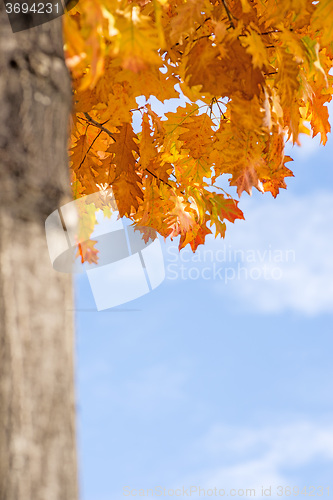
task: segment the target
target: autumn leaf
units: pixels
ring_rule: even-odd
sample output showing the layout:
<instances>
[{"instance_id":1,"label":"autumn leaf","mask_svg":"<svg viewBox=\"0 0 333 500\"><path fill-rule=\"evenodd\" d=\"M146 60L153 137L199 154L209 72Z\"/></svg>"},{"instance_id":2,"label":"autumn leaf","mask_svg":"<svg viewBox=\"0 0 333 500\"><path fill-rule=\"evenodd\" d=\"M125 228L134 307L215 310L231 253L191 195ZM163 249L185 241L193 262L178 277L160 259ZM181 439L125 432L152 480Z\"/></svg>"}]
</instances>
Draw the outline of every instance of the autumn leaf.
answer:
<instances>
[{"instance_id":1,"label":"autumn leaf","mask_svg":"<svg viewBox=\"0 0 333 500\"><path fill-rule=\"evenodd\" d=\"M311 114L311 125L313 132L313 136L316 136L319 132L321 135L321 142L325 145L327 141L327 133L331 132L331 127L329 121L329 117L328 108L324 105L327 101L327 96L319 95L320 96L314 95L312 98L310 106Z\"/></svg>"},{"instance_id":2,"label":"autumn leaf","mask_svg":"<svg viewBox=\"0 0 333 500\"><path fill-rule=\"evenodd\" d=\"M287 187L285 180L285 176L286 177L294 176L291 170L284 165L282 167L272 174L270 175L269 179L263 178L262 181L264 192L269 191L275 199L281 188L286 189ZM289 161L292 159L286 155L284 162Z\"/></svg>"},{"instance_id":3,"label":"autumn leaf","mask_svg":"<svg viewBox=\"0 0 333 500\"><path fill-rule=\"evenodd\" d=\"M179 139L183 142L183 148L188 150L191 157L197 159L208 154L213 144L213 132L212 128L214 124L211 118L205 113L195 117L191 117L183 123L183 127L188 129L179 135Z\"/></svg>"},{"instance_id":4,"label":"autumn leaf","mask_svg":"<svg viewBox=\"0 0 333 500\"><path fill-rule=\"evenodd\" d=\"M138 137L134 133L131 124L126 123L119 127L116 128L120 131L113 135L114 139L114 143L110 145L106 152L113 153L113 162L116 166L115 175L116 173L116 178L123 173L131 174L135 171L136 165L136 160L133 153L139 153L139 149L138 144L133 140Z\"/></svg>"},{"instance_id":5,"label":"autumn leaf","mask_svg":"<svg viewBox=\"0 0 333 500\"><path fill-rule=\"evenodd\" d=\"M246 48L246 52L251 55L254 68L262 69L263 66L269 66L269 60L267 50L261 36L254 30L250 28L248 32L244 35L244 44Z\"/></svg>"},{"instance_id":6,"label":"autumn leaf","mask_svg":"<svg viewBox=\"0 0 333 500\"><path fill-rule=\"evenodd\" d=\"M125 216L130 217L132 214L132 212L137 210L142 199L143 198L142 191L140 187L140 177L135 173L124 172L112 183L113 190L120 216L122 217ZM122 195L126 192L126 196Z\"/></svg>"},{"instance_id":7,"label":"autumn leaf","mask_svg":"<svg viewBox=\"0 0 333 500\"><path fill-rule=\"evenodd\" d=\"M208 14L210 12L206 10L213 8L204 0L188 0L188 1L177 6L175 14L170 20L169 29L170 30L169 37L171 44L182 43L185 36L194 33L197 26L201 24L204 20L203 15L204 10Z\"/></svg>"}]
</instances>

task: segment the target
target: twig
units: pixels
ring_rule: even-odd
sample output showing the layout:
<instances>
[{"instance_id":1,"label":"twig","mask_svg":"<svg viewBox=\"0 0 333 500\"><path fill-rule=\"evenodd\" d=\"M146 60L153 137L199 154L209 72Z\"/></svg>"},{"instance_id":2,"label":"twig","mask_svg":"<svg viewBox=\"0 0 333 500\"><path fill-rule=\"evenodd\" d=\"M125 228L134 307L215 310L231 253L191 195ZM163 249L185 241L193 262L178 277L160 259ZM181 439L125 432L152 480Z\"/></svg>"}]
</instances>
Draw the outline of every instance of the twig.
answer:
<instances>
[{"instance_id":1,"label":"twig","mask_svg":"<svg viewBox=\"0 0 333 500\"><path fill-rule=\"evenodd\" d=\"M209 17L205 19L202 24L199 25L195 30L196 32L203 27L204 23L210 20L212 18L210 17ZM180 42L176 42L171 48L173 49L175 47L181 44L178 43ZM190 37L190 35L186 35L188 36L184 37L184 40L188 40ZM207 35L210 36L212 35ZM192 40L195 41L197 40Z\"/></svg>"},{"instance_id":2,"label":"twig","mask_svg":"<svg viewBox=\"0 0 333 500\"><path fill-rule=\"evenodd\" d=\"M92 118L88 113L85 112L83 113L87 120L87 121L93 125L106 133L116 142L116 140L110 131L106 128L105 128L103 124L99 123Z\"/></svg>"},{"instance_id":3,"label":"twig","mask_svg":"<svg viewBox=\"0 0 333 500\"><path fill-rule=\"evenodd\" d=\"M230 23L233 29L234 28L235 28L232 18L231 14L226 4L225 0L222 0L223 5L225 9L227 15Z\"/></svg>"},{"instance_id":4,"label":"twig","mask_svg":"<svg viewBox=\"0 0 333 500\"><path fill-rule=\"evenodd\" d=\"M211 34L207 35L203 35L197 38L192 40L193 42L193 43L199 40L204 38L208 38L212 36Z\"/></svg>"},{"instance_id":5,"label":"twig","mask_svg":"<svg viewBox=\"0 0 333 500\"><path fill-rule=\"evenodd\" d=\"M102 130L100 130L100 131L94 139L89 147L86 152L83 159L82 160L78 168L78 170L80 169L86 158L90 150L97 139L102 132Z\"/></svg>"},{"instance_id":6,"label":"twig","mask_svg":"<svg viewBox=\"0 0 333 500\"><path fill-rule=\"evenodd\" d=\"M133 109L128 110L131 112L138 111L139 111L145 108L145 106L141 106L141 107Z\"/></svg>"},{"instance_id":7,"label":"twig","mask_svg":"<svg viewBox=\"0 0 333 500\"><path fill-rule=\"evenodd\" d=\"M173 188L168 182L163 180L164 179L161 179L152 172L147 168L143 169L146 171L150 174L155 178L161 182L162 182L167 185L171 188L173 189Z\"/></svg>"},{"instance_id":8,"label":"twig","mask_svg":"<svg viewBox=\"0 0 333 500\"><path fill-rule=\"evenodd\" d=\"M261 35L265 35L277 33L281 33L281 30L271 30L273 31L269 31L260 33Z\"/></svg>"}]
</instances>

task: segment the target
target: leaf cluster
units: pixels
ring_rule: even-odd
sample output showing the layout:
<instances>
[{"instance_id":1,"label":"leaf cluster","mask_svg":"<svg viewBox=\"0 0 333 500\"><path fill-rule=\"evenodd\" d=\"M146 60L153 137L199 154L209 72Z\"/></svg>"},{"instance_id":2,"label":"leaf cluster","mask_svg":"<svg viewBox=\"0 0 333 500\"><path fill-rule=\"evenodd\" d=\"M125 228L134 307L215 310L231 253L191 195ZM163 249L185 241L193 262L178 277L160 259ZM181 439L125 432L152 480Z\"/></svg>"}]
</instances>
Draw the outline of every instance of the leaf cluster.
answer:
<instances>
[{"instance_id":1,"label":"leaf cluster","mask_svg":"<svg viewBox=\"0 0 333 500\"><path fill-rule=\"evenodd\" d=\"M284 154L286 140L299 144L299 133L319 135L324 145L330 128L326 104L332 99L333 20L333 0L80 0L76 7L64 16L64 28L66 59L72 75L74 104L70 157L73 190L76 198L112 187L120 215L129 217L148 239L154 229L164 237L180 237L179 249L189 244L194 252L214 227L215 236L224 236L227 222L245 218L235 199L221 188L221 176L228 176L230 186L235 186L239 197L244 190L250 195L253 188L277 196L281 188L286 188L285 178L294 174L286 165L292 159ZM179 98L178 110L164 114L151 107L152 95L161 102ZM85 236L93 230L94 213L87 210ZM95 256L88 245L82 258L90 260ZM133 131L133 118L142 122L139 134ZM144 95L144 105L138 107L137 99ZM102 200L99 208L109 210Z\"/></svg>"}]
</instances>

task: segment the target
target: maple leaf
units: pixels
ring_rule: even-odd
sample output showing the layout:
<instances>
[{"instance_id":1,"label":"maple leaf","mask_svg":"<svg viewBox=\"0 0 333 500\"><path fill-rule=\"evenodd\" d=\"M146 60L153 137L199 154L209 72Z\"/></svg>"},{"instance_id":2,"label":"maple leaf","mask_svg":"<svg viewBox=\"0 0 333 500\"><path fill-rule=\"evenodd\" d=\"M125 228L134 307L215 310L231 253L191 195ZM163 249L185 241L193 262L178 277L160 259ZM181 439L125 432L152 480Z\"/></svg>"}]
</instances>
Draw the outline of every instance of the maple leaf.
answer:
<instances>
[{"instance_id":1,"label":"maple leaf","mask_svg":"<svg viewBox=\"0 0 333 500\"><path fill-rule=\"evenodd\" d=\"M157 66L154 66L141 70L136 76L134 81L130 70L123 70L118 72L117 77L117 81L127 81L131 86L131 91L137 96L143 95L148 99L153 95L158 97L160 101L164 101L167 99L178 98L180 94L176 91L175 86L178 82L177 78L171 73L171 70L162 73Z\"/></svg>"},{"instance_id":2,"label":"maple leaf","mask_svg":"<svg viewBox=\"0 0 333 500\"><path fill-rule=\"evenodd\" d=\"M195 222L194 214L189 211L189 206L184 203L184 198L181 196L175 196L174 199L174 207L170 214L170 218L172 222L170 225L171 229L170 235L172 238L179 235L183 233L187 233L193 229Z\"/></svg>"},{"instance_id":3,"label":"maple leaf","mask_svg":"<svg viewBox=\"0 0 333 500\"><path fill-rule=\"evenodd\" d=\"M219 96L223 97L232 95L235 89L237 89L245 94L250 98L259 93L259 86L263 81L263 77L259 69L254 67L252 63L251 57L246 51L237 38L230 35L223 42L226 56L220 59L220 52L218 46L213 46L211 41L205 38L198 41L190 52L188 67L186 74L189 78L189 85L193 85L202 84L202 92L208 92L213 96ZM204 79L201 77L205 75Z\"/></svg>"},{"instance_id":4,"label":"maple leaf","mask_svg":"<svg viewBox=\"0 0 333 500\"><path fill-rule=\"evenodd\" d=\"M233 223L237 219L244 219L243 213L238 207L236 201L231 198L225 198L224 194L218 193L213 193L206 191L205 195L206 205L208 205L209 209L211 223L209 224L211 225L215 224L216 230L215 237L219 235L224 238L226 229L226 225L223 221L225 219Z\"/></svg>"},{"instance_id":5,"label":"maple leaf","mask_svg":"<svg viewBox=\"0 0 333 500\"><path fill-rule=\"evenodd\" d=\"M333 10L333 4L331 0L322 0L316 4L316 9L313 14L312 21L314 29L320 31L321 41L323 45L330 45L333 41L333 26L332 22Z\"/></svg>"},{"instance_id":6,"label":"maple leaf","mask_svg":"<svg viewBox=\"0 0 333 500\"><path fill-rule=\"evenodd\" d=\"M265 165L262 143L263 139L259 137L252 131L235 127L230 124L224 124L216 135L218 140L215 145L215 151L211 154L211 158L215 163L215 167L216 175L220 175L223 173L233 174L229 182L230 186L237 186L237 194L240 196L244 190L251 196L253 186L263 193L263 188L260 179L260 171Z\"/></svg>"},{"instance_id":7,"label":"maple leaf","mask_svg":"<svg viewBox=\"0 0 333 500\"><path fill-rule=\"evenodd\" d=\"M187 179L200 184L202 183L205 177L210 177L212 173L211 170L211 164L208 157L204 158L199 158L185 157L175 162L175 172L177 179L181 180L185 180Z\"/></svg>"},{"instance_id":8,"label":"maple leaf","mask_svg":"<svg viewBox=\"0 0 333 500\"><path fill-rule=\"evenodd\" d=\"M237 186L237 194L240 196L244 190L250 195L252 195L252 187L256 188L263 193L264 191L263 187L256 170L255 165L250 164L245 167L237 177L230 180L230 185L234 185Z\"/></svg>"},{"instance_id":9,"label":"maple leaf","mask_svg":"<svg viewBox=\"0 0 333 500\"><path fill-rule=\"evenodd\" d=\"M144 226L135 226L135 230L140 232L142 234L142 238L146 244L150 241L154 241L157 237L156 231L153 228Z\"/></svg>"},{"instance_id":10,"label":"maple leaf","mask_svg":"<svg viewBox=\"0 0 333 500\"><path fill-rule=\"evenodd\" d=\"M329 121L329 117L328 108L324 105L327 101L327 96L321 95L313 95L310 106L311 112L311 124L313 132L313 136L316 136L319 132L321 135L321 142L325 145L327 141L327 133L331 131L331 127Z\"/></svg>"},{"instance_id":11,"label":"maple leaf","mask_svg":"<svg viewBox=\"0 0 333 500\"><path fill-rule=\"evenodd\" d=\"M205 239L208 234L211 234L211 230L206 226L200 226L194 238L189 242L192 250L193 252L194 253L199 245L205 243ZM183 248L184 244L184 243L181 238L180 246L181 245L183 245L179 248Z\"/></svg>"},{"instance_id":12,"label":"maple leaf","mask_svg":"<svg viewBox=\"0 0 333 500\"><path fill-rule=\"evenodd\" d=\"M133 96L129 95L128 82L125 81L121 83L116 82L112 85L108 86L107 90L95 88L97 93L100 89L100 96L96 111L98 112L98 118L99 122L107 123L111 122L113 127L120 126L124 123L132 123L132 116L130 109L136 107L136 102ZM102 102L106 104L103 107Z\"/></svg>"},{"instance_id":13,"label":"maple leaf","mask_svg":"<svg viewBox=\"0 0 333 500\"><path fill-rule=\"evenodd\" d=\"M141 186L141 180L139 176L135 173L126 172L122 172L113 183L112 186L114 194L119 212L120 217L126 216L129 217L132 215L132 212L137 210L141 201L143 198Z\"/></svg>"},{"instance_id":14,"label":"maple leaf","mask_svg":"<svg viewBox=\"0 0 333 500\"><path fill-rule=\"evenodd\" d=\"M299 74L300 70L298 62L294 59L293 55L284 50L278 49L277 51L277 55L279 62L279 69L275 80L277 88L280 93L280 100L284 115L284 124L290 129L289 136L293 135L293 142L297 141L299 131L300 115L298 102L298 96L300 88Z\"/></svg>"},{"instance_id":15,"label":"maple leaf","mask_svg":"<svg viewBox=\"0 0 333 500\"><path fill-rule=\"evenodd\" d=\"M76 165L79 163L79 165L80 165L86 156L91 144L90 143L87 135L85 134L80 136L76 142L69 150L73 153L70 158L72 162Z\"/></svg>"},{"instance_id":16,"label":"maple leaf","mask_svg":"<svg viewBox=\"0 0 333 500\"><path fill-rule=\"evenodd\" d=\"M135 73L139 72L151 64L162 65L162 61L157 51L160 47L160 39L156 27L149 22L150 18L142 14L139 7L134 5L128 5L123 11L119 11L119 15L116 17L114 26L119 35L115 37L115 41L113 49L115 55L121 59L121 65L124 69L128 69Z\"/></svg>"},{"instance_id":17,"label":"maple leaf","mask_svg":"<svg viewBox=\"0 0 333 500\"><path fill-rule=\"evenodd\" d=\"M204 0L189 0L184 3L181 3L177 8L176 15L171 18L169 28L170 31L169 36L171 44L182 43L185 36L194 33L198 24L200 25L204 20L203 15L203 10L208 14L207 10L205 8L205 4L208 5Z\"/></svg>"},{"instance_id":18,"label":"maple leaf","mask_svg":"<svg viewBox=\"0 0 333 500\"><path fill-rule=\"evenodd\" d=\"M291 170L283 165L283 166L276 171L277 172L272 173L268 179L262 178L262 182L265 193L267 191L271 192L275 199L278 193L279 193L279 189L282 188L286 189L287 187L284 179L287 177L294 176ZM285 162L292 160L287 155L284 159Z\"/></svg>"},{"instance_id":19,"label":"maple leaf","mask_svg":"<svg viewBox=\"0 0 333 500\"><path fill-rule=\"evenodd\" d=\"M81 243L78 243L78 247L76 255L76 257L81 257L81 263L87 262L91 264L93 263L97 264L98 262L98 256L99 250L97 250L94 246L97 242L97 240L92 240L88 240Z\"/></svg>"},{"instance_id":20,"label":"maple leaf","mask_svg":"<svg viewBox=\"0 0 333 500\"><path fill-rule=\"evenodd\" d=\"M261 96L265 99L262 103L256 95L251 99L245 99L239 94L235 94L232 99L228 104L228 109L231 122L236 124L239 129L251 130L260 134L263 134L266 128L270 130L271 122L271 107L268 99L265 103L266 96Z\"/></svg>"},{"instance_id":21,"label":"maple leaf","mask_svg":"<svg viewBox=\"0 0 333 500\"><path fill-rule=\"evenodd\" d=\"M182 124L188 130L180 134L179 139L184 143L183 147L189 151L191 156L196 159L208 154L212 145L213 136L213 132L212 128L214 124L211 118L205 113L185 120L187 121Z\"/></svg>"},{"instance_id":22,"label":"maple leaf","mask_svg":"<svg viewBox=\"0 0 333 500\"><path fill-rule=\"evenodd\" d=\"M117 127L119 132L114 135L114 143L110 145L106 152L113 153L113 162L116 166L115 172L116 178L123 173L131 174L135 171L136 165L136 160L132 152L139 154L139 148L137 143L133 140L138 138L133 131L132 124L126 123L119 127Z\"/></svg>"},{"instance_id":23,"label":"maple leaf","mask_svg":"<svg viewBox=\"0 0 333 500\"><path fill-rule=\"evenodd\" d=\"M244 39L244 43L246 47L246 51L251 55L254 67L257 68L262 69L263 66L269 66L269 61L268 57L267 50L261 37L255 30L249 29L248 33L246 33Z\"/></svg>"}]
</instances>

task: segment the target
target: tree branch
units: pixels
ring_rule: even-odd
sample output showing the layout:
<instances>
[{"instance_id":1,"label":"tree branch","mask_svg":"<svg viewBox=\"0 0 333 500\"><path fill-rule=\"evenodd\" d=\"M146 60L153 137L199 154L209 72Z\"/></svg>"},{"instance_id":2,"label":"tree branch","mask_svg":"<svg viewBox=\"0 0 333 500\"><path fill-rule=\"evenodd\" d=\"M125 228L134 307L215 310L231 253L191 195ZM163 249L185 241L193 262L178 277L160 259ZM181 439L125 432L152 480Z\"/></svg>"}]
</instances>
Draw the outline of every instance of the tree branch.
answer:
<instances>
[{"instance_id":1,"label":"tree branch","mask_svg":"<svg viewBox=\"0 0 333 500\"><path fill-rule=\"evenodd\" d=\"M102 124L94 120L88 113L85 112L83 113L87 120L87 121L93 125L106 133L116 142L116 140L112 134L108 129L104 127L104 124Z\"/></svg>"}]
</instances>

